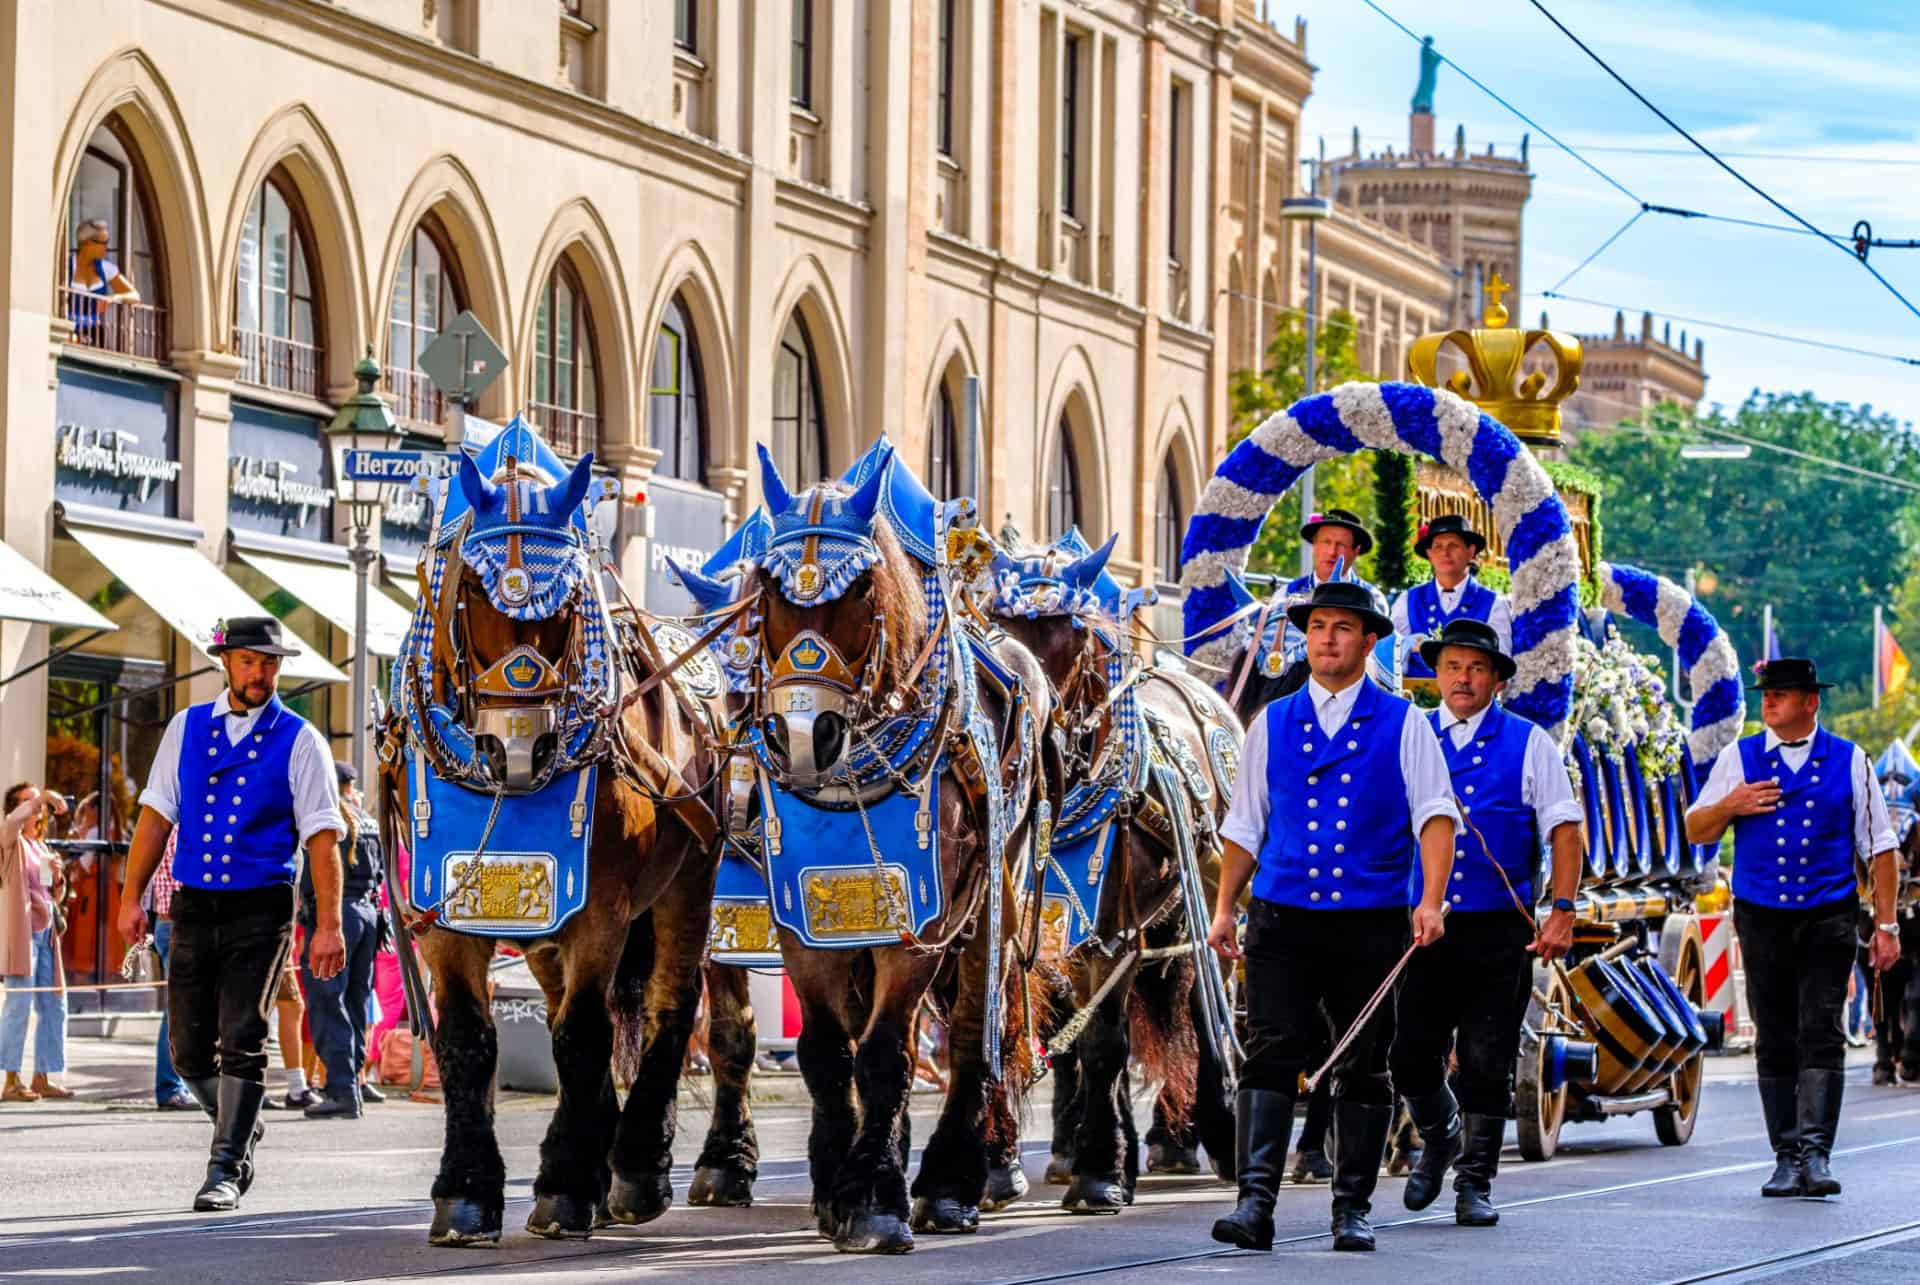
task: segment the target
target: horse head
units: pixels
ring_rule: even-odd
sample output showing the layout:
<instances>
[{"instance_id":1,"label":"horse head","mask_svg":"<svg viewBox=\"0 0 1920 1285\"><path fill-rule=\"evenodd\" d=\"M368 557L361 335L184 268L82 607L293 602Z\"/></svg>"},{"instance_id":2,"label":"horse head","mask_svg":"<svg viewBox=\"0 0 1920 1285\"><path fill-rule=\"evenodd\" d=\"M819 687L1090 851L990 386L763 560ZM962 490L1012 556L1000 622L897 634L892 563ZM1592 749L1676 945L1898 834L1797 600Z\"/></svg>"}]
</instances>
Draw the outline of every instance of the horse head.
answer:
<instances>
[{"instance_id":1,"label":"horse head","mask_svg":"<svg viewBox=\"0 0 1920 1285\"><path fill-rule=\"evenodd\" d=\"M1062 699L1071 699L1067 691L1093 663L1125 651L1124 622L1142 605L1153 601L1153 589L1124 589L1106 568L1118 536L1112 536L1098 549L1091 548L1075 527L1049 547L1031 547L997 555L991 569L993 587L985 607L1011 635L1035 653Z\"/></svg>"}]
</instances>

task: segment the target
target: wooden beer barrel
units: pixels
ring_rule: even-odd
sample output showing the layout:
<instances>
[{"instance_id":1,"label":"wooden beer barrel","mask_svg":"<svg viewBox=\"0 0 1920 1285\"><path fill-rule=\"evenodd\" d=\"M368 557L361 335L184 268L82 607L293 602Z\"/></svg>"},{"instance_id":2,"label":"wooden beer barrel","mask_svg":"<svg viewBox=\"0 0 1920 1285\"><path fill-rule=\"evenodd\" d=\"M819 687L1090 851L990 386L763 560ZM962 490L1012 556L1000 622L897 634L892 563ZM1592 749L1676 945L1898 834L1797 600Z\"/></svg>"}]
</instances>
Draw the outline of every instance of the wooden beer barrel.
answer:
<instances>
[{"instance_id":1,"label":"wooden beer barrel","mask_svg":"<svg viewBox=\"0 0 1920 1285\"><path fill-rule=\"evenodd\" d=\"M1683 1065L1688 1053L1690 1031L1681 1015L1664 991L1642 968L1643 959L1638 961L1618 960L1612 964L1624 985L1634 988L1647 1008L1659 1022L1663 1032L1652 1053L1625 1092L1639 1092L1652 1087Z\"/></svg>"},{"instance_id":2,"label":"wooden beer barrel","mask_svg":"<svg viewBox=\"0 0 1920 1285\"><path fill-rule=\"evenodd\" d=\"M1642 1071L1668 1036L1665 1025L1641 998L1638 988L1625 980L1613 963L1600 956L1590 957L1567 971L1568 981L1588 1036L1600 1047L1595 1088L1602 1094L1616 1094L1642 1079Z\"/></svg>"},{"instance_id":3,"label":"wooden beer barrel","mask_svg":"<svg viewBox=\"0 0 1920 1285\"><path fill-rule=\"evenodd\" d=\"M1696 1010L1677 984L1655 960L1649 957L1637 961L1637 966L1653 986L1658 987L1668 1000L1670 1008L1677 1014L1686 1032L1685 1042L1681 1057L1682 1061L1704 1050L1709 1042L1708 1034Z\"/></svg>"}]
</instances>

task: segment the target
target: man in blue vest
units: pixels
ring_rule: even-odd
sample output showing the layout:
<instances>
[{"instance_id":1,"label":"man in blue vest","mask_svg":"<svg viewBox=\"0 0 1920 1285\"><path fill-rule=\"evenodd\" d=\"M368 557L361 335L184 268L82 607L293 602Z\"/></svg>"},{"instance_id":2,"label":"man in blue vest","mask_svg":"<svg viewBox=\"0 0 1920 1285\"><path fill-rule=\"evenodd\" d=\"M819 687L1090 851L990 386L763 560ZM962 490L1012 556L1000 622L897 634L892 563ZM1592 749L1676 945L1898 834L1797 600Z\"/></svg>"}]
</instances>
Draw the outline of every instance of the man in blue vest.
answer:
<instances>
[{"instance_id":1,"label":"man in blue vest","mask_svg":"<svg viewBox=\"0 0 1920 1285\"><path fill-rule=\"evenodd\" d=\"M1405 699L1364 680L1367 656L1391 626L1364 585L1326 582L1288 612L1304 635L1311 677L1299 690L1268 705L1250 724L1240 761L1239 782L1221 830L1225 845L1211 946L1230 960L1243 954L1236 937L1236 903L1251 879L1245 946L1248 1038L1236 1104L1238 1205L1213 1226L1214 1239L1248 1249L1271 1249L1275 1197L1287 1150L1298 1081L1330 1031L1337 1039L1348 1031L1408 948L1407 882L1419 870L1424 892L1411 917L1411 939L1422 947L1439 940L1457 817L1443 755L1431 725ZM1334 1068L1333 1238L1336 1250L1372 1250L1375 1238L1367 1217L1393 1114L1386 1060L1391 1008L1363 1024Z\"/></svg>"},{"instance_id":2,"label":"man in blue vest","mask_svg":"<svg viewBox=\"0 0 1920 1285\"><path fill-rule=\"evenodd\" d=\"M1900 956L1895 844L1884 800L1862 749L1824 729L1817 720L1823 684L1811 659L1777 657L1760 668L1763 730L1723 749L1686 819L1689 842L1715 844L1730 825L1734 829L1734 927L1742 946L1750 1011L1756 1028L1756 1068L1763 1113L1777 1164L1760 1191L1765 1197L1830 1196L1842 1190L1829 1165L1842 1102L1845 1048L1842 1018L1855 951L1856 857L1869 861L1875 926L1868 949L1875 970L1891 969Z\"/></svg>"},{"instance_id":3,"label":"man in blue vest","mask_svg":"<svg viewBox=\"0 0 1920 1285\"><path fill-rule=\"evenodd\" d=\"M1457 617L1421 645L1422 656L1437 679L1444 707L1431 712L1463 819L1447 893L1448 921L1445 939L1412 959L1399 993L1390 1069L1424 1143L1402 1195L1408 1209L1421 1210L1434 1201L1456 1154L1456 1223L1489 1227L1499 1220L1489 1196L1503 1141L1520 1030L1532 987L1532 960L1560 958L1571 946L1574 902L1583 860L1581 810L1559 750L1544 729L1494 704L1516 667L1489 624ZM1534 927L1535 886L1543 838L1551 848L1553 907L1544 924ZM1458 1054L1458 1102L1446 1081L1449 1048Z\"/></svg>"},{"instance_id":4,"label":"man in blue vest","mask_svg":"<svg viewBox=\"0 0 1920 1285\"><path fill-rule=\"evenodd\" d=\"M1481 584L1473 574L1474 564L1487 545L1486 537L1477 531L1460 515L1441 514L1422 526L1415 543L1415 552L1430 561L1433 577L1405 591L1394 602L1390 613L1396 633L1415 642L1439 636L1447 624L1454 619L1469 619L1490 624L1504 653L1511 653L1511 611L1507 599ZM1433 680L1433 668L1418 652L1408 657L1405 678Z\"/></svg>"},{"instance_id":5,"label":"man in blue vest","mask_svg":"<svg viewBox=\"0 0 1920 1285\"><path fill-rule=\"evenodd\" d=\"M193 1203L196 1211L232 1210L253 1180L253 1151L260 1137L269 1011L292 944L295 888L303 845L311 863L317 907L309 957L314 976L329 979L342 969L341 870L336 844L344 828L338 809L332 760L323 734L280 702L274 689L283 657L298 653L284 644L278 619L245 616L221 624L206 650L223 664L228 689L212 702L191 706L171 719L152 764L132 842L119 916L121 935L136 942L148 931L141 901L171 832L178 829L171 874L178 884L173 900L167 1003L172 1059L193 1095L215 1122L207 1176Z\"/></svg>"}]
</instances>

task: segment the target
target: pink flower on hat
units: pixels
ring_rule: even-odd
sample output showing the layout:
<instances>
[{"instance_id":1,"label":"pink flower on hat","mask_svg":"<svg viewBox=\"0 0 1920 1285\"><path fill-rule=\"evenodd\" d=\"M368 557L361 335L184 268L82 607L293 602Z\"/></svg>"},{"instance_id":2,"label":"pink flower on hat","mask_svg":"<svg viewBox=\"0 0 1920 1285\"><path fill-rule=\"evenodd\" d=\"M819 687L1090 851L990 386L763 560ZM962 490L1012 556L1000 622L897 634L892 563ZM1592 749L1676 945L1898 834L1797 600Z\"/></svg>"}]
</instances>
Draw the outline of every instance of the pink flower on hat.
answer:
<instances>
[{"instance_id":1,"label":"pink flower on hat","mask_svg":"<svg viewBox=\"0 0 1920 1285\"><path fill-rule=\"evenodd\" d=\"M1308 523L1314 523L1321 522L1325 516L1322 513L1316 512L1309 516Z\"/></svg>"}]
</instances>

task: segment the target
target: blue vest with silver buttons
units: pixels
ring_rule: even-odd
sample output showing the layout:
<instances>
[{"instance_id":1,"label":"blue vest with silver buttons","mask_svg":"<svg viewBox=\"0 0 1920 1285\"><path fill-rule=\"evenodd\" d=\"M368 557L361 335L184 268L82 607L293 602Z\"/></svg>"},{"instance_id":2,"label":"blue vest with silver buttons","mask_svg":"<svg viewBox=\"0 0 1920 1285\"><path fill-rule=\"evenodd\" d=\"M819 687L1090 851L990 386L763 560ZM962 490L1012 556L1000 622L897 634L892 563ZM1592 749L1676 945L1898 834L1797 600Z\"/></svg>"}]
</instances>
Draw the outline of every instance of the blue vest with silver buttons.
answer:
<instances>
[{"instance_id":1,"label":"blue vest with silver buttons","mask_svg":"<svg viewBox=\"0 0 1920 1285\"><path fill-rule=\"evenodd\" d=\"M1442 709L1429 714L1446 759L1455 795L1464 810L1463 825L1457 830L1454 862L1447 888L1447 900L1453 911L1472 912L1511 908L1514 900L1492 863L1496 861L1529 912L1534 905L1533 882L1540 863L1540 839L1535 811L1523 798L1526 751L1534 725L1525 719L1508 715L1496 704L1489 707L1473 737L1460 749L1443 727L1455 720ZM1417 904L1423 889L1422 870L1416 865L1408 890L1408 904ZM1482 849L1481 837L1492 855Z\"/></svg>"},{"instance_id":2,"label":"blue vest with silver buttons","mask_svg":"<svg viewBox=\"0 0 1920 1285\"><path fill-rule=\"evenodd\" d=\"M1407 593L1407 613L1409 629L1414 634L1438 636L1447 623L1458 618L1489 622L1497 596L1470 574L1464 583L1459 602L1453 611L1447 612L1441 606L1439 586L1431 579L1414 586ZM1435 675L1416 649L1409 652L1405 672L1407 678L1432 679Z\"/></svg>"},{"instance_id":3,"label":"blue vest with silver buttons","mask_svg":"<svg viewBox=\"0 0 1920 1285\"><path fill-rule=\"evenodd\" d=\"M1419 861L1400 763L1401 730L1412 709L1408 701L1364 680L1350 712L1331 739L1320 731L1309 685L1267 707L1267 784L1271 808L1252 888L1253 895L1278 904L1321 910L1403 907L1409 872Z\"/></svg>"},{"instance_id":4,"label":"blue vest with silver buttons","mask_svg":"<svg viewBox=\"0 0 1920 1285\"><path fill-rule=\"evenodd\" d=\"M1858 897L1854 869L1855 825L1851 775L1855 746L1821 727L1814 735L1809 754L1797 773L1789 770L1779 749L1766 750L1764 732L1741 739L1739 746L1744 781L1755 782L1777 777L1781 790L1780 806L1774 813L1734 818L1735 856L1732 889L1736 899L1777 909L1808 909Z\"/></svg>"},{"instance_id":5,"label":"blue vest with silver buttons","mask_svg":"<svg viewBox=\"0 0 1920 1285\"><path fill-rule=\"evenodd\" d=\"M299 844L297 822L289 772L290 757L306 723L275 696L260 713L252 731L235 744L228 739L224 699L190 708L184 724L177 779L179 815L173 873L180 886L204 890L237 891L295 882Z\"/></svg>"}]
</instances>

